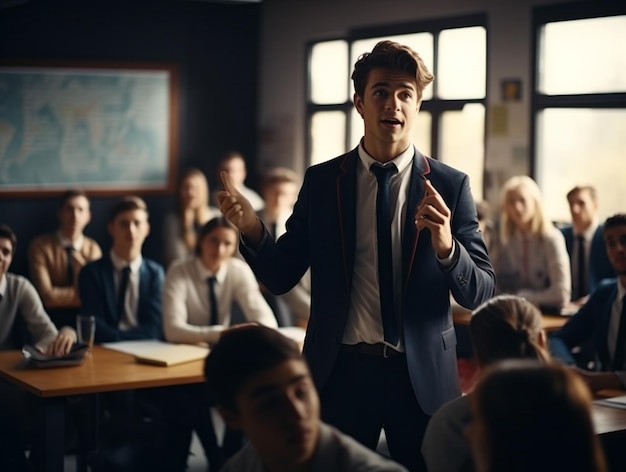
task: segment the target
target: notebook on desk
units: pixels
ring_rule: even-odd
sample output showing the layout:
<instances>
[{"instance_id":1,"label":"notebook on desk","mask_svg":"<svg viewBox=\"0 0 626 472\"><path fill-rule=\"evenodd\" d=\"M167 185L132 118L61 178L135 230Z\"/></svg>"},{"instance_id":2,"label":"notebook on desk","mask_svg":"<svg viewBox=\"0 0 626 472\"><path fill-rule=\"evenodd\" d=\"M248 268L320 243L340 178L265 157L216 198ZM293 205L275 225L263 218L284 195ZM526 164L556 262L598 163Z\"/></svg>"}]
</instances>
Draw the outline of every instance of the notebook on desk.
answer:
<instances>
[{"instance_id":1,"label":"notebook on desk","mask_svg":"<svg viewBox=\"0 0 626 472\"><path fill-rule=\"evenodd\" d=\"M149 341L128 341L109 343L104 343L103 347L133 355L138 362L162 366L171 366L194 361L205 359L209 352L209 348L196 345L182 344L176 344L153 340Z\"/></svg>"}]
</instances>

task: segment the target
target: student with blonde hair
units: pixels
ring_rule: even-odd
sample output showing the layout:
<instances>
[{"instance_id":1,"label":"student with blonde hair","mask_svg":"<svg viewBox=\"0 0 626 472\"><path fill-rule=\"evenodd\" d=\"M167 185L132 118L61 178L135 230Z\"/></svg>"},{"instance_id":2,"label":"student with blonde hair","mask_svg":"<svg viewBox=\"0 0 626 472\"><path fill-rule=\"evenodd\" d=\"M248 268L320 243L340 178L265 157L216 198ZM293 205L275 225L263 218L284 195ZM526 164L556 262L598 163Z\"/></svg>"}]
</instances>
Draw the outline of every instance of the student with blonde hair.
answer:
<instances>
[{"instance_id":1,"label":"student with blonde hair","mask_svg":"<svg viewBox=\"0 0 626 472\"><path fill-rule=\"evenodd\" d=\"M507 359L530 359L543 363L550 361L550 356L546 349L546 336L541 326L542 318L539 309L523 298L511 295L500 295L488 301L476 309L470 323L470 333L474 350L474 355L480 372L494 363ZM470 448L465 431L471 420L470 408L471 394L456 399L443 405L432 417L427 428L422 446L422 451L429 472L449 472L472 471L473 467Z\"/></svg>"},{"instance_id":2,"label":"student with blonde hair","mask_svg":"<svg viewBox=\"0 0 626 472\"><path fill-rule=\"evenodd\" d=\"M473 420L468 432L470 439L476 472L550 472L557 471L582 472L603 472L607 471L606 460L599 439L594 430L591 414L591 395L585 384L575 372L559 364L541 364L533 361L509 360L493 366L478 383L472 396L471 407Z\"/></svg>"},{"instance_id":3,"label":"student with blonde hair","mask_svg":"<svg viewBox=\"0 0 626 472\"><path fill-rule=\"evenodd\" d=\"M533 179L525 175L511 177L503 186L501 192L500 241L499 253L494 265L497 282L497 293L508 293L520 295L539 306L560 309L570 301L571 287L571 280L569 259L563 235L546 216L540 189Z\"/></svg>"}]
</instances>

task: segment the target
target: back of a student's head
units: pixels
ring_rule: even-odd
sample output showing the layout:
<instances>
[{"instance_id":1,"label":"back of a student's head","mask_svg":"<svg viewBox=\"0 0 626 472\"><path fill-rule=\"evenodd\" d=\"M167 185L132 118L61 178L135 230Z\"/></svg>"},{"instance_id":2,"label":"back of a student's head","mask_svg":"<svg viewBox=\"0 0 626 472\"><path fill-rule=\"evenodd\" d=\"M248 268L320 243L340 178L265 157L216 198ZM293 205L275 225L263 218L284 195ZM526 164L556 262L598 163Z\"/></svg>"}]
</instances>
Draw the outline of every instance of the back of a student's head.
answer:
<instances>
[{"instance_id":1,"label":"back of a student's head","mask_svg":"<svg viewBox=\"0 0 626 472\"><path fill-rule=\"evenodd\" d=\"M304 361L298 344L275 329L260 325L246 325L225 331L218 342L211 350L205 362L205 373L209 395L213 403L230 410L236 410L235 400L245 383L252 377L260 373L271 369L291 360L297 360Z\"/></svg>"},{"instance_id":2,"label":"back of a student's head","mask_svg":"<svg viewBox=\"0 0 626 472\"><path fill-rule=\"evenodd\" d=\"M474 311L469 327L475 358L482 367L501 360L530 358L544 362L549 361L550 357L545 347L546 343L545 334L542 329L542 316L540 310L525 298L513 295L499 295L485 302Z\"/></svg>"},{"instance_id":3,"label":"back of a student's head","mask_svg":"<svg viewBox=\"0 0 626 472\"><path fill-rule=\"evenodd\" d=\"M591 415L591 395L584 381L571 368L555 363L544 364L531 360L510 360L494 364L478 383L472 395L472 424L470 428L470 437L477 472L507 472L512 471L527 472L553 472L558 470L588 472L604 472L606 468L603 451L594 430Z\"/></svg>"}]
</instances>

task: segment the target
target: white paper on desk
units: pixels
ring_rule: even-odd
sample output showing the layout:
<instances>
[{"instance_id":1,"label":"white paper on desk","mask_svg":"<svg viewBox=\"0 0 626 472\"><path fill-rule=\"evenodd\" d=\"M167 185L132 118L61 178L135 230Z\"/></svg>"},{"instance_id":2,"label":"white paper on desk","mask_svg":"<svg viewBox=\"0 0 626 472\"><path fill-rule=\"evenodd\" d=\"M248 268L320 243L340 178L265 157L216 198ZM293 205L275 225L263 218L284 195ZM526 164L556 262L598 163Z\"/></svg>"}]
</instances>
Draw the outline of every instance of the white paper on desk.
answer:
<instances>
[{"instance_id":1,"label":"white paper on desk","mask_svg":"<svg viewBox=\"0 0 626 472\"><path fill-rule=\"evenodd\" d=\"M108 343L103 343L102 346L106 348L133 355L140 362L164 366L168 366L204 359L209 353L209 348L196 345L184 344L177 344L154 340L144 340L142 341L124 341Z\"/></svg>"},{"instance_id":2,"label":"white paper on desk","mask_svg":"<svg viewBox=\"0 0 626 472\"><path fill-rule=\"evenodd\" d=\"M598 405L611 407L613 408L626 409L626 395L622 395L624 396L620 396L603 399L595 400L594 403Z\"/></svg>"}]
</instances>

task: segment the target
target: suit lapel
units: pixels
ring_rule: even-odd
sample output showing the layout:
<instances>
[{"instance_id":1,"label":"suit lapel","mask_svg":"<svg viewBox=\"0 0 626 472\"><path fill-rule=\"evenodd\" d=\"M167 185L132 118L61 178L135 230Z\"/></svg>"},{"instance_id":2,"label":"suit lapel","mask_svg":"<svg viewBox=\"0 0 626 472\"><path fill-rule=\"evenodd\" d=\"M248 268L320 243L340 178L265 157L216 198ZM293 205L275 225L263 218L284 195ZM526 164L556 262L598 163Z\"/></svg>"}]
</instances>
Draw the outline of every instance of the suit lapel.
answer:
<instances>
[{"instance_id":1,"label":"suit lapel","mask_svg":"<svg viewBox=\"0 0 626 472\"><path fill-rule=\"evenodd\" d=\"M426 157L416 150L412 164L409 188L409 193L407 201L404 231L402 242L403 277L405 292L413 269L417 248L419 238L419 234L415 225L414 215L418 205L423 198L425 193L425 187L421 175L428 176L430 173L430 166Z\"/></svg>"},{"instance_id":2,"label":"suit lapel","mask_svg":"<svg viewBox=\"0 0 626 472\"><path fill-rule=\"evenodd\" d=\"M116 311L116 294L114 282L114 268L110 256L106 256L105 263L103 267L103 285L105 292L105 302L108 306L107 310L112 316L112 321L116 327L119 321Z\"/></svg>"},{"instance_id":3,"label":"suit lapel","mask_svg":"<svg viewBox=\"0 0 626 472\"><path fill-rule=\"evenodd\" d=\"M137 316L137 320L140 324L143 312L143 304L147 294L149 296L149 286L150 280L147 263L143 259L141 265L139 269L139 288L138 293Z\"/></svg>"},{"instance_id":4,"label":"suit lapel","mask_svg":"<svg viewBox=\"0 0 626 472\"><path fill-rule=\"evenodd\" d=\"M617 282L611 286L611 287L603 301L602 318L599 322L600 324L598 331L600 333L608 333L612 311L612 306L617 296ZM600 344L601 353L599 356L601 360L605 360L607 366L613 362L608 349L608 340L606 335L602 335L599 340Z\"/></svg>"},{"instance_id":5,"label":"suit lapel","mask_svg":"<svg viewBox=\"0 0 626 472\"><path fill-rule=\"evenodd\" d=\"M356 168L358 157L356 149L351 152L346 154L340 164L338 173L336 186L340 235L343 260L344 280L346 284L346 293L350 292L351 281L353 272L356 240L356 201L357 197L356 190Z\"/></svg>"}]
</instances>

